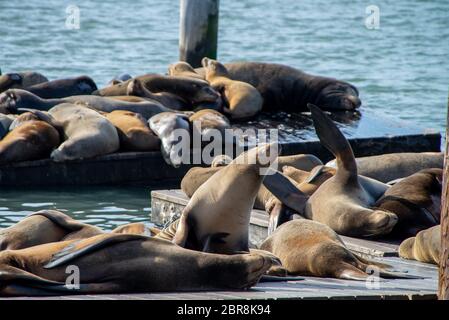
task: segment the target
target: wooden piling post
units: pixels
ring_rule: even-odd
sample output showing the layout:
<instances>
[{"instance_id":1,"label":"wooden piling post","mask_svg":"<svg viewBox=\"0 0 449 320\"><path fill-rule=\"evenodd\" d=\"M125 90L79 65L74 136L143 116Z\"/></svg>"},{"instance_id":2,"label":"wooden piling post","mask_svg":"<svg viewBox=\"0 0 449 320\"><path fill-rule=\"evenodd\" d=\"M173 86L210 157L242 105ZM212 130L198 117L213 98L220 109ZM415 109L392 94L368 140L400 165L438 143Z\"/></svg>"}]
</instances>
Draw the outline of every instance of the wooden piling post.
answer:
<instances>
[{"instance_id":1,"label":"wooden piling post","mask_svg":"<svg viewBox=\"0 0 449 320\"><path fill-rule=\"evenodd\" d=\"M201 67L201 58L206 57L216 59L217 55L218 22L219 14L219 0L180 0L180 26L179 41L180 61L186 61L194 67Z\"/></svg>"},{"instance_id":2,"label":"wooden piling post","mask_svg":"<svg viewBox=\"0 0 449 320\"><path fill-rule=\"evenodd\" d=\"M446 136L445 158L444 165L443 188L441 205L442 203L441 220L441 250L439 272L439 299L444 300L449 300L449 158L448 160L449 154L449 98L448 101L447 119Z\"/></svg>"}]
</instances>

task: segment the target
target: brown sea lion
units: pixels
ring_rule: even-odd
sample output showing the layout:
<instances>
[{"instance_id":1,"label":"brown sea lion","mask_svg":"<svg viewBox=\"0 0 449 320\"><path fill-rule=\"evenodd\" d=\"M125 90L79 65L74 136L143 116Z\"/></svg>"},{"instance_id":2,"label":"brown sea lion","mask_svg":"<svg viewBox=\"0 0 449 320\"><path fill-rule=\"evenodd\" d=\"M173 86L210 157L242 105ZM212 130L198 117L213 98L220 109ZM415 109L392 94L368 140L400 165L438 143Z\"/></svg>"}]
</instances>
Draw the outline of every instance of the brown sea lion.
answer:
<instances>
[{"instance_id":1,"label":"brown sea lion","mask_svg":"<svg viewBox=\"0 0 449 320\"><path fill-rule=\"evenodd\" d=\"M52 108L49 112L54 118L62 124L64 135L66 139L60 146L51 153L52 160L58 162L72 160L89 158L101 155L112 153L118 150L120 145L117 131L112 123L96 111L82 105L63 103Z\"/></svg>"},{"instance_id":2,"label":"brown sea lion","mask_svg":"<svg viewBox=\"0 0 449 320\"><path fill-rule=\"evenodd\" d=\"M0 164L5 164L47 158L50 154L60 143L61 139L59 131L61 127L56 127L57 123L51 116L46 115L41 111L39 116L37 112L26 112L15 119L10 127L11 131L0 141Z\"/></svg>"},{"instance_id":3,"label":"brown sea lion","mask_svg":"<svg viewBox=\"0 0 449 320\"><path fill-rule=\"evenodd\" d=\"M111 112L115 110L124 110L139 113L147 119L158 113L171 110L156 101L148 101L135 103L91 95L87 95L73 96L64 98L52 99L43 99L27 91L18 89L10 89L0 94L0 113L16 113L18 109L29 108L45 111L47 111L57 105L65 103L84 105L96 110L106 112Z\"/></svg>"},{"instance_id":4,"label":"brown sea lion","mask_svg":"<svg viewBox=\"0 0 449 320\"><path fill-rule=\"evenodd\" d=\"M437 225L428 229L418 232L416 236L407 239L402 242L399 247L399 256L402 258L424 262L438 265L440 260L441 240L441 226Z\"/></svg>"},{"instance_id":5,"label":"brown sea lion","mask_svg":"<svg viewBox=\"0 0 449 320\"><path fill-rule=\"evenodd\" d=\"M73 240L50 243L19 250L7 250L0 252L0 296L28 296L78 294L172 291L190 291L228 289L246 289L256 284L272 263L271 257L258 254L217 255L184 249L168 241L139 235L121 234L103 234L81 240ZM67 285L68 277L71 273L67 273L68 266L76 266L79 271L79 285L71 287Z\"/></svg>"},{"instance_id":6,"label":"brown sea lion","mask_svg":"<svg viewBox=\"0 0 449 320\"><path fill-rule=\"evenodd\" d=\"M26 90L44 99L64 98L65 97L81 95L90 95L94 91L98 89L94 81L89 77L84 75L79 77L63 79L59 79L45 82L33 85L26 88Z\"/></svg>"},{"instance_id":7,"label":"brown sea lion","mask_svg":"<svg viewBox=\"0 0 449 320\"><path fill-rule=\"evenodd\" d=\"M27 71L28 72L10 73L0 75L0 93L9 89L17 88L20 89L25 89L31 86L45 82L49 81L46 77L39 73L35 72Z\"/></svg>"},{"instance_id":8,"label":"brown sea lion","mask_svg":"<svg viewBox=\"0 0 449 320\"><path fill-rule=\"evenodd\" d=\"M0 230L0 250L14 250L26 248L46 243L68 240L85 238L104 233L100 228L79 222L73 219L67 215L59 211L53 210L42 210L29 215L14 225L10 227Z\"/></svg>"},{"instance_id":9,"label":"brown sea lion","mask_svg":"<svg viewBox=\"0 0 449 320\"><path fill-rule=\"evenodd\" d=\"M177 76L193 78L203 80L205 80L204 76L203 76L196 72L192 66L188 63L183 61L179 61L179 62L169 65L168 71L168 75L173 76Z\"/></svg>"},{"instance_id":10,"label":"brown sea lion","mask_svg":"<svg viewBox=\"0 0 449 320\"><path fill-rule=\"evenodd\" d=\"M424 169L435 168L443 168L444 157L444 153L438 152L408 153L394 153L356 158L357 165L359 174L372 178L385 183L401 178L406 177ZM325 165L335 167L335 160L334 160Z\"/></svg>"},{"instance_id":11,"label":"brown sea lion","mask_svg":"<svg viewBox=\"0 0 449 320\"><path fill-rule=\"evenodd\" d=\"M269 111L274 112L278 111L297 112L308 111L307 104L310 103L317 105L324 109L332 111L345 110L354 110L360 106L361 102L357 88L350 83L332 78L312 75L291 67L282 64L255 62L235 62L225 64L231 79L245 82L250 84L256 88L262 96L264 102L263 111ZM204 70L196 70L199 74L204 74Z\"/></svg>"},{"instance_id":12,"label":"brown sea lion","mask_svg":"<svg viewBox=\"0 0 449 320\"><path fill-rule=\"evenodd\" d=\"M389 271L385 269L387 265L365 259L350 252L346 247L338 235L332 229L325 225L314 221L303 219L297 219L285 223L281 226L261 244L260 248L272 253L280 259L283 267L291 274L296 275L326 277L365 281L370 275L370 270L378 269L380 277L389 278L407 278L412 277L403 274Z\"/></svg>"},{"instance_id":13,"label":"brown sea lion","mask_svg":"<svg viewBox=\"0 0 449 320\"><path fill-rule=\"evenodd\" d=\"M398 182L388 189L385 193L373 206L379 209L394 212L398 217L398 221L389 235L391 237L402 239L414 236L420 231L434 226L440 224L441 200L443 173L442 169L434 168L436 169L425 169L407 177Z\"/></svg>"},{"instance_id":14,"label":"brown sea lion","mask_svg":"<svg viewBox=\"0 0 449 320\"><path fill-rule=\"evenodd\" d=\"M337 171L335 175L323 183L312 195L307 202L305 209L304 216L310 219L326 224L339 234L358 237L368 237L388 234L397 222L397 216L390 212L371 208L377 199L375 194L361 184L359 180L356 162L352 149L348 141L329 117L316 106L309 104L315 129L322 145L335 155L337 162Z\"/></svg>"},{"instance_id":15,"label":"brown sea lion","mask_svg":"<svg viewBox=\"0 0 449 320\"><path fill-rule=\"evenodd\" d=\"M106 118L114 125L117 130L120 142L120 147L125 150L138 151L143 151L158 150L160 143L159 139L151 130L148 125L146 120L139 114L129 111L116 110L106 115Z\"/></svg>"},{"instance_id":16,"label":"brown sea lion","mask_svg":"<svg viewBox=\"0 0 449 320\"><path fill-rule=\"evenodd\" d=\"M203 58L202 64L205 69L205 77L214 89L221 93L224 104L223 110L233 119L244 119L252 117L262 110L263 99L259 92L251 85L245 82L233 80L228 73L226 67L217 61L207 58Z\"/></svg>"},{"instance_id":17,"label":"brown sea lion","mask_svg":"<svg viewBox=\"0 0 449 320\"><path fill-rule=\"evenodd\" d=\"M209 109L203 109L196 112L188 118L193 129L194 127L202 137L202 141L206 143L217 140L223 143L226 139L225 130L231 127L229 120L225 116L219 112L215 110ZM231 138L228 142L231 144L233 139Z\"/></svg>"}]
</instances>

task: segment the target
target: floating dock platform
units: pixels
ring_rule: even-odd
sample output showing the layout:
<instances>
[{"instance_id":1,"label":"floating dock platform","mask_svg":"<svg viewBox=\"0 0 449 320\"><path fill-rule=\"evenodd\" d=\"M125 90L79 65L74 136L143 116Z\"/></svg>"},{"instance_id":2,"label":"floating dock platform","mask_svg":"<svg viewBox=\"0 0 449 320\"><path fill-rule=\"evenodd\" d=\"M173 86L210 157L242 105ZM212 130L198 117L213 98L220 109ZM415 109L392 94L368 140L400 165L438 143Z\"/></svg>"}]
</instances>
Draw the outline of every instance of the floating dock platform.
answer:
<instances>
[{"instance_id":1,"label":"floating dock platform","mask_svg":"<svg viewBox=\"0 0 449 320\"><path fill-rule=\"evenodd\" d=\"M105 185L140 185L152 188L177 188L182 178L191 166L185 164L176 169L164 162L160 152L127 152L107 155L85 160L62 162L55 162L50 159L22 162L9 165L0 166L0 186L9 187L70 186ZM409 124L383 118L364 110L363 114L353 113L331 114L331 116L349 140L356 156L363 156L397 152L417 152L440 151L441 143L441 133L425 130L421 130ZM281 113L272 114L262 114L252 121L233 124L232 129L278 129L282 155L305 153L314 154L324 161L331 160L331 154L321 146L315 134L310 116L306 113L296 114Z\"/></svg>"}]
</instances>

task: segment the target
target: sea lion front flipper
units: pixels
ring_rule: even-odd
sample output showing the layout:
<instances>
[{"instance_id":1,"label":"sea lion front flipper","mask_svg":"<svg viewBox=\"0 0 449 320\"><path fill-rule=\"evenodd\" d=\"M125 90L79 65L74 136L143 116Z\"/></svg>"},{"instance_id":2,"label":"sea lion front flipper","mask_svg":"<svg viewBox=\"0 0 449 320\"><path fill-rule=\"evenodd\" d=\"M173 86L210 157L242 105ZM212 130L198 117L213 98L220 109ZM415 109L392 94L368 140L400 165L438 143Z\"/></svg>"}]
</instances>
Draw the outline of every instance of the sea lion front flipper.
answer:
<instances>
[{"instance_id":1,"label":"sea lion front flipper","mask_svg":"<svg viewBox=\"0 0 449 320\"><path fill-rule=\"evenodd\" d=\"M321 144L335 156L337 161L337 171L336 176L357 176L357 166L351 146L346 138L331 119L318 107L310 103L306 105L311 111L314 127Z\"/></svg>"},{"instance_id":2,"label":"sea lion front flipper","mask_svg":"<svg viewBox=\"0 0 449 320\"><path fill-rule=\"evenodd\" d=\"M301 192L289 179L276 170L274 174L266 175L263 181L264 186L277 198L285 205L299 213L303 213L308 196Z\"/></svg>"},{"instance_id":3,"label":"sea lion front flipper","mask_svg":"<svg viewBox=\"0 0 449 320\"><path fill-rule=\"evenodd\" d=\"M180 218L177 226L175 234L172 241L175 244L182 247L185 247L186 245L189 233L189 226L187 222L187 214L183 212Z\"/></svg>"},{"instance_id":4,"label":"sea lion front flipper","mask_svg":"<svg viewBox=\"0 0 449 320\"><path fill-rule=\"evenodd\" d=\"M70 244L60 251L54 254L52 258L44 267L46 269L50 269L67 263L71 261L76 258L78 258L87 254L105 247L109 245L121 242L136 240L145 240L149 237L139 235L129 234L113 234L109 233L96 236L89 238L76 241Z\"/></svg>"},{"instance_id":5,"label":"sea lion front flipper","mask_svg":"<svg viewBox=\"0 0 449 320\"><path fill-rule=\"evenodd\" d=\"M293 214L297 214L296 213L295 211L291 211L287 206L282 203L277 201L273 207L269 212L268 236L272 234L279 226L288 221L292 219Z\"/></svg>"}]
</instances>

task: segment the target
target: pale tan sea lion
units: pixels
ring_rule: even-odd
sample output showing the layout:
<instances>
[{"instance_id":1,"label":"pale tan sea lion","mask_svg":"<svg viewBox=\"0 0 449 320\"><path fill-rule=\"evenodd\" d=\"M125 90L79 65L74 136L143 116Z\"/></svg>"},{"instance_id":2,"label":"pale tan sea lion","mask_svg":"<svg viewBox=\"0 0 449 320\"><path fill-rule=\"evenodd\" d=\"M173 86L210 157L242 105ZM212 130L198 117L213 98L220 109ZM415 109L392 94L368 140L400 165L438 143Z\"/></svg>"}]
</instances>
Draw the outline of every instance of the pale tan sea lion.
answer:
<instances>
[{"instance_id":1,"label":"pale tan sea lion","mask_svg":"<svg viewBox=\"0 0 449 320\"><path fill-rule=\"evenodd\" d=\"M14 250L26 248L46 243L68 240L85 238L104 233L101 229L97 227L79 222L73 219L67 215L57 210L42 210L29 215L22 220L10 227L0 230L0 250Z\"/></svg>"},{"instance_id":2,"label":"pale tan sea lion","mask_svg":"<svg viewBox=\"0 0 449 320\"><path fill-rule=\"evenodd\" d=\"M415 260L422 262L434 264L438 265L440 260L441 240L441 226L437 225L428 229L418 232L416 236L407 239L402 242L399 247L399 256L406 259Z\"/></svg>"},{"instance_id":3,"label":"pale tan sea lion","mask_svg":"<svg viewBox=\"0 0 449 320\"><path fill-rule=\"evenodd\" d=\"M395 153L364 157L356 158L357 165L359 174L370 177L385 183L398 179L406 177L424 169L437 168L443 168L444 157L444 153L438 152L425 152L421 153ZM326 165L335 167L335 159Z\"/></svg>"},{"instance_id":4,"label":"pale tan sea lion","mask_svg":"<svg viewBox=\"0 0 449 320\"><path fill-rule=\"evenodd\" d=\"M120 145L117 131L112 123L96 111L87 107L80 105L63 103L49 110L49 113L58 121L62 124L64 133L66 140L56 149L51 154L52 160L58 162L72 160L91 158L97 156L112 153L118 150Z\"/></svg>"},{"instance_id":5,"label":"pale tan sea lion","mask_svg":"<svg viewBox=\"0 0 449 320\"><path fill-rule=\"evenodd\" d=\"M156 101L134 102L122 101L105 97L101 97L93 95L87 95L73 96L64 98L52 99L43 99L27 91L18 89L10 89L0 94L0 113L16 113L18 109L29 108L45 111L49 110L55 106L60 104L67 103L84 105L96 110L104 112L111 112L115 110L124 110L139 113L147 119L158 113L171 110Z\"/></svg>"},{"instance_id":6,"label":"pale tan sea lion","mask_svg":"<svg viewBox=\"0 0 449 320\"><path fill-rule=\"evenodd\" d=\"M443 170L438 168L432 169L424 169L401 180L388 189L382 197L376 202L374 206L382 210L387 210L394 213L398 216L398 222L394 227L389 236L394 238L403 239L414 236L420 231L434 226L440 224L441 201Z\"/></svg>"},{"instance_id":7,"label":"pale tan sea lion","mask_svg":"<svg viewBox=\"0 0 449 320\"><path fill-rule=\"evenodd\" d=\"M117 130L120 142L120 147L125 150L138 151L143 151L158 150L160 146L159 138L152 132L148 125L146 120L139 114L129 111L116 110L106 115L106 118L114 125Z\"/></svg>"},{"instance_id":8,"label":"pale tan sea lion","mask_svg":"<svg viewBox=\"0 0 449 320\"><path fill-rule=\"evenodd\" d=\"M337 162L337 171L335 175L323 183L312 195L307 202L304 214L307 218L326 224L339 234L358 237L369 237L387 234L392 230L398 219L396 215L390 212L372 208L377 198L360 183L357 170L357 166L351 146L344 136L332 121L317 107L309 104L316 132L322 145L335 155Z\"/></svg>"},{"instance_id":9,"label":"pale tan sea lion","mask_svg":"<svg viewBox=\"0 0 449 320\"><path fill-rule=\"evenodd\" d=\"M38 72L26 71L27 72L11 73L0 75L0 93L9 89L17 88L18 89L25 89L34 85L49 81L46 77L39 73Z\"/></svg>"},{"instance_id":10,"label":"pale tan sea lion","mask_svg":"<svg viewBox=\"0 0 449 320\"><path fill-rule=\"evenodd\" d=\"M150 237L158 235L161 231L161 230L155 227L149 227L144 224L145 223L139 222L135 222L137 223L132 223L124 224L112 230L111 233L124 234L129 234L142 235Z\"/></svg>"},{"instance_id":11,"label":"pale tan sea lion","mask_svg":"<svg viewBox=\"0 0 449 320\"><path fill-rule=\"evenodd\" d=\"M188 250L175 245L171 242L139 235L121 234L103 234L81 240L75 240L50 243L19 250L8 250L0 252L0 296L28 296L78 294L173 291L190 291L228 289L246 289L256 284L272 263L270 257L259 254L218 255ZM74 265L79 269L79 287L75 289L67 287L67 267Z\"/></svg>"},{"instance_id":12,"label":"pale tan sea lion","mask_svg":"<svg viewBox=\"0 0 449 320\"><path fill-rule=\"evenodd\" d=\"M215 60L204 58L203 57L202 64L205 69L205 75L206 79L214 89L221 93L224 101L224 111L233 119L246 119L255 115L262 110L263 99L257 89L247 83L239 81L232 80L229 75L224 65Z\"/></svg>"},{"instance_id":13,"label":"pale tan sea lion","mask_svg":"<svg viewBox=\"0 0 449 320\"><path fill-rule=\"evenodd\" d=\"M192 66L188 63L183 61L179 61L179 62L169 65L168 71L168 75L173 76L178 76L194 78L202 80L205 80L204 76L203 76L196 72Z\"/></svg>"},{"instance_id":14,"label":"pale tan sea lion","mask_svg":"<svg viewBox=\"0 0 449 320\"><path fill-rule=\"evenodd\" d=\"M338 278L363 281L367 279L373 270L378 270L381 277L388 278L409 278L410 276L385 270L387 265L365 259L350 252L346 247L338 235L332 229L325 225L317 222L305 219L296 219L285 223L276 229L276 231L263 242L260 247L263 250L269 251L279 258L283 266L291 274L296 275L326 277Z\"/></svg>"}]
</instances>

